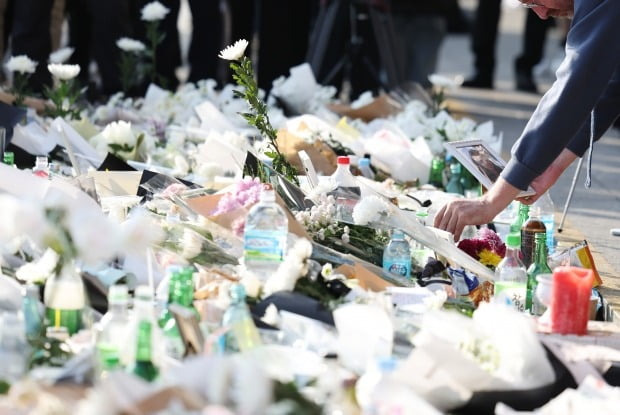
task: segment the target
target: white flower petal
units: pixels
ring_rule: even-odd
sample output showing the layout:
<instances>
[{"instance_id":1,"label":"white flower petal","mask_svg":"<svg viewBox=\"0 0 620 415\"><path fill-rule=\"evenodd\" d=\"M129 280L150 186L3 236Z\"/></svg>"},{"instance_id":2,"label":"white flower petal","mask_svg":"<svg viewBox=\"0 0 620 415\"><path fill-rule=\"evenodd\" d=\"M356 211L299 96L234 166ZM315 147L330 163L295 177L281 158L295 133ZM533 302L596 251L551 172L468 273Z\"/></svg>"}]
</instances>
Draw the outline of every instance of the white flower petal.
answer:
<instances>
[{"instance_id":1,"label":"white flower petal","mask_svg":"<svg viewBox=\"0 0 620 415\"><path fill-rule=\"evenodd\" d=\"M80 66L78 65L59 64L55 63L50 63L52 64L48 64L48 69L51 74L58 79L66 81L75 78L80 72Z\"/></svg>"},{"instance_id":2,"label":"white flower petal","mask_svg":"<svg viewBox=\"0 0 620 415\"><path fill-rule=\"evenodd\" d=\"M59 49L49 55L49 61L50 63L59 64L65 63L72 55L74 51L74 48L69 47L66 47Z\"/></svg>"},{"instance_id":3,"label":"white flower petal","mask_svg":"<svg viewBox=\"0 0 620 415\"><path fill-rule=\"evenodd\" d=\"M126 37L122 37L116 41L116 45L122 50L126 52L136 53L144 51L146 48L145 44L141 41Z\"/></svg>"},{"instance_id":4,"label":"white flower petal","mask_svg":"<svg viewBox=\"0 0 620 415\"><path fill-rule=\"evenodd\" d=\"M12 56L9 60L6 65L7 70L11 72L26 73L34 73L36 69L37 63L25 55L19 55L17 56Z\"/></svg>"},{"instance_id":5,"label":"white flower petal","mask_svg":"<svg viewBox=\"0 0 620 415\"><path fill-rule=\"evenodd\" d=\"M223 50L222 50L218 56L223 59L228 60L237 60L241 58L244 54L245 50L249 44L247 40L241 39L236 41L233 45L228 46Z\"/></svg>"},{"instance_id":6,"label":"white flower petal","mask_svg":"<svg viewBox=\"0 0 620 415\"><path fill-rule=\"evenodd\" d=\"M147 4L142 8L141 13L141 19L145 21L158 21L164 19L167 14L168 14L170 10L164 6L158 1L154 1Z\"/></svg>"}]
</instances>

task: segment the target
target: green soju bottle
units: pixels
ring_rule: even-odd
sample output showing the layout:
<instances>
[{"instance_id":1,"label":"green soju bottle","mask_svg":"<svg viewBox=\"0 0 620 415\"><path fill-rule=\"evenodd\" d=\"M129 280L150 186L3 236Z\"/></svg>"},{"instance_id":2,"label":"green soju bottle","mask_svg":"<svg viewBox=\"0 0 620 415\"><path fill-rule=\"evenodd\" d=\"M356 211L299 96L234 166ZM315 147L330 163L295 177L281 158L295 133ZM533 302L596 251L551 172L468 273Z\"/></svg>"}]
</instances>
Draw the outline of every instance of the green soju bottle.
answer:
<instances>
[{"instance_id":1,"label":"green soju bottle","mask_svg":"<svg viewBox=\"0 0 620 415\"><path fill-rule=\"evenodd\" d=\"M44 293L45 315L46 327L65 327L70 336L78 332L82 328L82 316L86 301L85 290L81 276L73 261L70 261L63 266L61 272L54 275L46 281Z\"/></svg>"},{"instance_id":2,"label":"green soju bottle","mask_svg":"<svg viewBox=\"0 0 620 415\"><path fill-rule=\"evenodd\" d=\"M445 167L445 161L443 157L436 156L432 160L431 164L431 168L429 178L429 184L430 184L440 189L444 187L444 183L443 174Z\"/></svg>"},{"instance_id":3,"label":"green soju bottle","mask_svg":"<svg viewBox=\"0 0 620 415\"><path fill-rule=\"evenodd\" d=\"M200 321L200 317L193 304L194 291L193 272L193 268L184 268L178 270L172 275L169 290L169 300L168 304L176 304L192 310ZM185 348L175 319L167 307L163 314L166 319L160 319L159 323L163 331L165 344L166 354L174 358L181 359L185 353Z\"/></svg>"},{"instance_id":4,"label":"green soju bottle","mask_svg":"<svg viewBox=\"0 0 620 415\"><path fill-rule=\"evenodd\" d=\"M530 206L518 202L518 214L514 221L510 224L510 233L514 233L519 234L519 239L522 226L529 218L529 214Z\"/></svg>"},{"instance_id":5,"label":"green soju bottle","mask_svg":"<svg viewBox=\"0 0 620 415\"><path fill-rule=\"evenodd\" d=\"M535 234L535 248L534 259L527 272L528 274L527 293L526 302L526 308L532 314L540 316L545 310L545 306L536 298L536 289L538 284L536 278L538 275L545 274L550 274L553 273L547 263L546 233L543 232Z\"/></svg>"},{"instance_id":6,"label":"green soju bottle","mask_svg":"<svg viewBox=\"0 0 620 415\"><path fill-rule=\"evenodd\" d=\"M149 382L155 380L159 374L159 370L153 361L154 337L154 333L157 327L154 321L153 314L152 294L148 286L139 286L136 291L134 318L137 323L136 328L136 348L134 360L129 367L128 371Z\"/></svg>"}]
</instances>

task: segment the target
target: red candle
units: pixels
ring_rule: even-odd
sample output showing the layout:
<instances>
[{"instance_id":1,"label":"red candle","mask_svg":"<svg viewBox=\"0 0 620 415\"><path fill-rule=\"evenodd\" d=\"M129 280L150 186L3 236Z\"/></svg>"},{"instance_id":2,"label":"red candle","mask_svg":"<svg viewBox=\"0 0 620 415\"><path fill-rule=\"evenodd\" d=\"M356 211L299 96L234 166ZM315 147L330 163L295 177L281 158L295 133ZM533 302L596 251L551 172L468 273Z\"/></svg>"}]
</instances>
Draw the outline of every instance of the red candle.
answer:
<instances>
[{"instance_id":1,"label":"red candle","mask_svg":"<svg viewBox=\"0 0 620 415\"><path fill-rule=\"evenodd\" d=\"M553 273L553 279L551 303L551 329L552 333L585 335L587 331L587 325L589 314L589 303L594 277L592 270L574 267L557 267Z\"/></svg>"}]
</instances>

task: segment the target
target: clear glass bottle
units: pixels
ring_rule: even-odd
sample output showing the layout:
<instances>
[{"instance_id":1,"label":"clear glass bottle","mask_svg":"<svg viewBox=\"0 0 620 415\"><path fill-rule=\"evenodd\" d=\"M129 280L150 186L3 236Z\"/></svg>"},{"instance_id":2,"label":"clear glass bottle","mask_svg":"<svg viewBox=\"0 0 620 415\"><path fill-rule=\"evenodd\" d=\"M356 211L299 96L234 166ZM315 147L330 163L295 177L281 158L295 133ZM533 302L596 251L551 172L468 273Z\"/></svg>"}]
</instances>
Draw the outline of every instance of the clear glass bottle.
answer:
<instances>
[{"instance_id":1,"label":"clear glass bottle","mask_svg":"<svg viewBox=\"0 0 620 415\"><path fill-rule=\"evenodd\" d=\"M542 315L546 308L540 301L536 295L536 290L538 283L537 276L541 274L551 274L552 272L547 262L546 234L540 233L535 234L535 253L533 262L527 271L528 277L526 308L532 314L538 316Z\"/></svg>"},{"instance_id":2,"label":"clear glass bottle","mask_svg":"<svg viewBox=\"0 0 620 415\"><path fill-rule=\"evenodd\" d=\"M399 230L394 230L390 241L384 250L383 257L383 269L391 273L408 278L410 278L411 272L411 249L409 244L405 238L403 232Z\"/></svg>"},{"instance_id":3,"label":"clear glass bottle","mask_svg":"<svg viewBox=\"0 0 620 415\"><path fill-rule=\"evenodd\" d=\"M464 191L461 174L462 168L459 162L452 162L450 165L450 171L451 175L445 189L447 193L451 193L463 195Z\"/></svg>"},{"instance_id":4,"label":"clear glass bottle","mask_svg":"<svg viewBox=\"0 0 620 415\"><path fill-rule=\"evenodd\" d=\"M366 158L361 158L358 162L358 167L363 177L373 180L374 180L375 176L375 174L370 166L370 159Z\"/></svg>"},{"instance_id":5,"label":"clear glass bottle","mask_svg":"<svg viewBox=\"0 0 620 415\"><path fill-rule=\"evenodd\" d=\"M233 284L230 288L229 292L231 300L231 303L225 312L222 319L222 326L228 328L225 340L225 349L232 352L241 351L246 351L261 345L261 340L257 329L253 321L249 308L245 302L246 294L243 285L239 284Z\"/></svg>"},{"instance_id":6,"label":"clear glass bottle","mask_svg":"<svg viewBox=\"0 0 620 415\"><path fill-rule=\"evenodd\" d=\"M350 159L346 156L339 156L337 159L337 168L331 178L337 185L336 189L328 194L333 195L336 202L336 215L339 220L349 222L353 222L352 214L354 208L361 196L361 190L355 178L350 170Z\"/></svg>"},{"instance_id":7,"label":"clear glass bottle","mask_svg":"<svg viewBox=\"0 0 620 415\"><path fill-rule=\"evenodd\" d=\"M149 382L155 380L159 374L159 370L154 361L157 338L156 333L157 328L154 317L153 302L153 296L149 286L137 286L134 304L134 311L133 322L135 329L134 336L135 351L131 363L128 368L128 371Z\"/></svg>"},{"instance_id":8,"label":"clear glass bottle","mask_svg":"<svg viewBox=\"0 0 620 415\"><path fill-rule=\"evenodd\" d=\"M494 301L503 304L510 305L520 312L525 310L527 291L527 282L528 280L525 266L519 257L520 249L519 238L518 234L512 233L506 237L506 253L504 258L498 265L495 272Z\"/></svg>"},{"instance_id":9,"label":"clear glass bottle","mask_svg":"<svg viewBox=\"0 0 620 415\"><path fill-rule=\"evenodd\" d=\"M29 284L24 287L22 293L23 296L22 301L22 311L24 318L26 338L30 341L37 340L42 334L43 321L40 306L40 291L38 286L33 284Z\"/></svg>"},{"instance_id":10,"label":"clear glass bottle","mask_svg":"<svg viewBox=\"0 0 620 415\"><path fill-rule=\"evenodd\" d=\"M77 333L82 327L83 312L86 304L85 288L79 271L76 267L74 261L70 261L63 266L61 272L50 277L45 284L44 296L45 312L45 317L47 326L56 327L65 327L70 335Z\"/></svg>"},{"instance_id":11,"label":"clear glass bottle","mask_svg":"<svg viewBox=\"0 0 620 415\"><path fill-rule=\"evenodd\" d=\"M50 176L49 170L48 159L46 156L37 156L36 158L35 165L33 169L33 173L34 175L39 177L48 179Z\"/></svg>"},{"instance_id":12,"label":"clear glass bottle","mask_svg":"<svg viewBox=\"0 0 620 415\"><path fill-rule=\"evenodd\" d=\"M535 251L535 235L539 233L546 233L546 228L540 217L540 208L536 207L530 208L530 214L529 219L525 222L521 228L521 246L522 260L526 268L527 269L532 263Z\"/></svg>"},{"instance_id":13,"label":"clear glass bottle","mask_svg":"<svg viewBox=\"0 0 620 415\"><path fill-rule=\"evenodd\" d=\"M261 193L260 201L250 209L246 221L244 233L244 263L247 268L263 281L276 272L286 253L288 230L288 219L283 209L276 203L275 192L268 188Z\"/></svg>"},{"instance_id":14,"label":"clear glass bottle","mask_svg":"<svg viewBox=\"0 0 620 415\"><path fill-rule=\"evenodd\" d=\"M533 206L540 209L540 220L544 223L546 230L546 236L547 238L546 243L547 249L549 253L553 253L555 244L554 236L555 220L555 207L549 191L544 194L535 202Z\"/></svg>"},{"instance_id":15,"label":"clear glass bottle","mask_svg":"<svg viewBox=\"0 0 620 415\"><path fill-rule=\"evenodd\" d=\"M129 363L126 344L130 319L129 320L128 306L129 300L128 289L126 285L114 285L109 288L108 295L108 310L103 316L97 325L95 333L96 333L97 368L100 375L104 375L108 372L123 366Z\"/></svg>"}]
</instances>

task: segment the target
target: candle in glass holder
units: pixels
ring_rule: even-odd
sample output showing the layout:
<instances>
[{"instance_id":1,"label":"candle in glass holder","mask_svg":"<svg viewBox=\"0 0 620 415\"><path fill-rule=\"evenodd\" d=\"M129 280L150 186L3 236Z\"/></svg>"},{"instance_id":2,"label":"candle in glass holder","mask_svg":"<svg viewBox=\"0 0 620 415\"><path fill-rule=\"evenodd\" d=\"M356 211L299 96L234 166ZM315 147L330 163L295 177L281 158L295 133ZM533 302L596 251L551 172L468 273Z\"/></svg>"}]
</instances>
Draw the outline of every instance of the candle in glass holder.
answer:
<instances>
[{"instance_id":1,"label":"candle in glass holder","mask_svg":"<svg viewBox=\"0 0 620 415\"><path fill-rule=\"evenodd\" d=\"M551 300L551 329L552 333L585 335L587 331L587 325L589 314L589 302L594 276L592 270L574 267L557 267L553 273L553 282Z\"/></svg>"}]
</instances>

